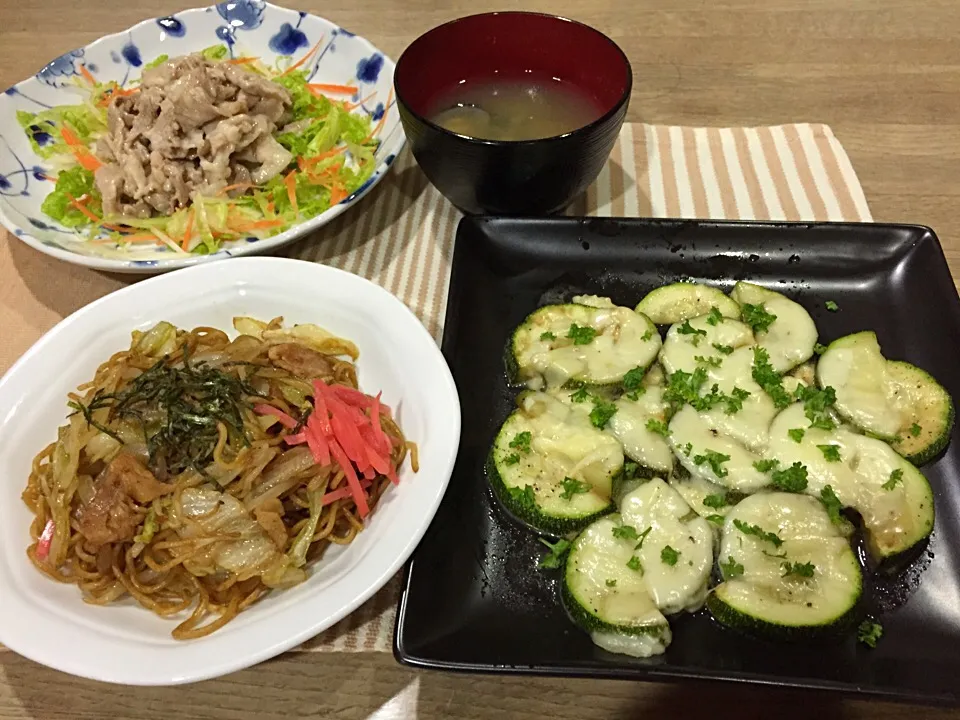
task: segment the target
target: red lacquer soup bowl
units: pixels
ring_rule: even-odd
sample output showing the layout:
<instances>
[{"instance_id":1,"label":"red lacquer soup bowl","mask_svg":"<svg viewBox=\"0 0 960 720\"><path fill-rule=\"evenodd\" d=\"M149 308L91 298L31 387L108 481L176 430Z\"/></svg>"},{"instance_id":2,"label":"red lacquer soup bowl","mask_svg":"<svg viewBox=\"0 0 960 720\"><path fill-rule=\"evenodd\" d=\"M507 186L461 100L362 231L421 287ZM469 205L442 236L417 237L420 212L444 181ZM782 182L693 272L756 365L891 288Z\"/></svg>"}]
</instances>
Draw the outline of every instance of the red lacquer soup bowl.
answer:
<instances>
[{"instance_id":1,"label":"red lacquer soup bowl","mask_svg":"<svg viewBox=\"0 0 960 720\"><path fill-rule=\"evenodd\" d=\"M589 26L556 16L522 12L497 12L466 17L438 26L418 38L404 52L396 65L395 88L401 120L416 160L435 187L462 211L474 214L525 215L548 214L562 210L596 178L613 147L625 117L632 88L632 71L626 55L611 39ZM582 95L593 108L591 121L564 134L539 139L513 141L476 139L443 128L429 120L445 97L460 84L521 80L533 76L551 79Z\"/></svg>"}]
</instances>

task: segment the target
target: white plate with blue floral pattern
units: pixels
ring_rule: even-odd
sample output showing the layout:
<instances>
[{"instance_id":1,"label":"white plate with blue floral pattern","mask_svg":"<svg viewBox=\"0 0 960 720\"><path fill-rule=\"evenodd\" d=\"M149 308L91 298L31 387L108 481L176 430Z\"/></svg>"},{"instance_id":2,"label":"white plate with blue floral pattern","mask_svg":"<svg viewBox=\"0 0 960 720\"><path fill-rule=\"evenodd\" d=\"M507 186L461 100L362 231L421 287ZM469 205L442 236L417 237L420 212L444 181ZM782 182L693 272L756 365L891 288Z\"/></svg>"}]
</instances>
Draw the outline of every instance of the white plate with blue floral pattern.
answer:
<instances>
[{"instance_id":1,"label":"white plate with blue floral pattern","mask_svg":"<svg viewBox=\"0 0 960 720\"><path fill-rule=\"evenodd\" d=\"M18 238L43 253L76 264L114 272L151 273L167 271L212 260L271 251L316 230L353 206L383 178L406 143L392 94L394 63L366 40L329 21L307 13L280 8L260 0L231 0L206 8L191 9L169 16L143 21L128 30L105 37L53 60L34 76L0 93L0 222ZM375 123L384 118L379 134L381 142L374 155L375 171L362 186L333 207L278 234L259 240L253 238L226 243L216 252L208 255L180 254L164 246L118 251L114 245L88 242L82 234L59 225L41 212L42 202L53 188L41 158L35 153L17 118L17 111L37 112L46 108L79 103L74 79L86 70L100 82L114 81L125 87L139 78L144 65L163 54L174 57L195 52L219 43L225 44L232 56L257 55L264 63L289 62L305 55L319 42L317 50L302 68L309 71L309 82L355 86L357 91L350 100Z\"/></svg>"}]
</instances>

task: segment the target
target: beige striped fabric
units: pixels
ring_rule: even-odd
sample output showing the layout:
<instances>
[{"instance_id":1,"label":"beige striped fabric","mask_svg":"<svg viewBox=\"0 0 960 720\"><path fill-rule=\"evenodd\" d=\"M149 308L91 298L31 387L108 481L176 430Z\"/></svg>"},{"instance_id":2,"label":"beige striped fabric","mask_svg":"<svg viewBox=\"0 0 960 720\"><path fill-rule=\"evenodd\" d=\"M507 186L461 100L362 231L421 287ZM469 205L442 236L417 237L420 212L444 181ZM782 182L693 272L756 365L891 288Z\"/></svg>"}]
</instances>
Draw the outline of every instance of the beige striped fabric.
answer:
<instances>
[{"instance_id":1,"label":"beige striped fabric","mask_svg":"<svg viewBox=\"0 0 960 720\"><path fill-rule=\"evenodd\" d=\"M701 218L788 221L794 220L871 221L870 210L848 157L829 127L813 123L751 128L703 128L625 124L609 160L596 181L569 209L569 214L604 216ZM345 214L309 241L292 246L289 256L332 265L371 279L401 298L440 342L455 231L460 214L431 187L408 153L404 153L393 172L351 212ZM303 651L389 651L400 588L399 575L354 614L302 646Z\"/></svg>"}]
</instances>

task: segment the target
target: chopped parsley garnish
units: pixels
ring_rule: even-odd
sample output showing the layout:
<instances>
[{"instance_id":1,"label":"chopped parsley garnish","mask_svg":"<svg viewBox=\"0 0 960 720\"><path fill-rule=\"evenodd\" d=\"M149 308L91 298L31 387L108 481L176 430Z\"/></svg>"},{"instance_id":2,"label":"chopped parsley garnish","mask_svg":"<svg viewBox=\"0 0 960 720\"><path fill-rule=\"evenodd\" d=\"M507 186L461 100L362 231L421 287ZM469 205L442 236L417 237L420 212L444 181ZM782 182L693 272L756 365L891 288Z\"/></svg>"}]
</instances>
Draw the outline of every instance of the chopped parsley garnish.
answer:
<instances>
[{"instance_id":1,"label":"chopped parsley garnish","mask_svg":"<svg viewBox=\"0 0 960 720\"><path fill-rule=\"evenodd\" d=\"M819 343L815 343L814 347L814 351L818 356L823 354L827 350L827 346L823 345Z\"/></svg>"},{"instance_id":2,"label":"chopped parsley garnish","mask_svg":"<svg viewBox=\"0 0 960 720\"><path fill-rule=\"evenodd\" d=\"M645 342L649 340L653 337L654 333L654 330L650 329L648 329L641 337L641 341Z\"/></svg>"},{"instance_id":3,"label":"chopped parsley garnish","mask_svg":"<svg viewBox=\"0 0 960 720\"><path fill-rule=\"evenodd\" d=\"M523 488L517 487L508 488L508 492L518 506L527 510L536 510L536 498L533 487L527 484Z\"/></svg>"},{"instance_id":4,"label":"chopped parsley garnish","mask_svg":"<svg viewBox=\"0 0 960 720\"><path fill-rule=\"evenodd\" d=\"M730 504L726 495L727 494L711 494L704 497L702 504L707 507L717 509L724 507Z\"/></svg>"},{"instance_id":5,"label":"chopped parsley garnish","mask_svg":"<svg viewBox=\"0 0 960 720\"><path fill-rule=\"evenodd\" d=\"M722 354L725 355L729 355L733 353L734 349L732 346L719 344L720 343L713 343L712 347Z\"/></svg>"},{"instance_id":6,"label":"chopped parsley garnish","mask_svg":"<svg viewBox=\"0 0 960 720\"><path fill-rule=\"evenodd\" d=\"M757 525L748 524L738 519L734 519L734 526L744 534L754 536L763 541L772 543L775 547L779 548L783 543L782 539L774 533L765 531Z\"/></svg>"},{"instance_id":7,"label":"chopped parsley garnish","mask_svg":"<svg viewBox=\"0 0 960 720\"><path fill-rule=\"evenodd\" d=\"M713 306L707 316L706 321L709 325L714 326L723 321L724 317L717 307Z\"/></svg>"},{"instance_id":8,"label":"chopped parsley garnish","mask_svg":"<svg viewBox=\"0 0 960 720\"><path fill-rule=\"evenodd\" d=\"M652 526L645 529L643 533L640 534L638 542L635 547L635 551L641 549L646 539L652 530Z\"/></svg>"},{"instance_id":9,"label":"chopped parsley garnish","mask_svg":"<svg viewBox=\"0 0 960 720\"><path fill-rule=\"evenodd\" d=\"M774 370L769 360L769 354L766 349L758 346L753 348L754 356L754 361L752 369L752 377L771 398L774 402L776 409L784 409L791 404L790 394L783 388L780 375Z\"/></svg>"},{"instance_id":10,"label":"chopped parsley garnish","mask_svg":"<svg viewBox=\"0 0 960 720\"><path fill-rule=\"evenodd\" d=\"M903 470L898 468L891 472L889 479L883 483L882 488L886 490L893 490L898 483L902 482Z\"/></svg>"},{"instance_id":11,"label":"chopped parsley garnish","mask_svg":"<svg viewBox=\"0 0 960 720\"><path fill-rule=\"evenodd\" d=\"M612 534L614 538L628 540L638 540L640 536L634 527L627 525L620 525L612 528Z\"/></svg>"},{"instance_id":12,"label":"chopped parsley garnish","mask_svg":"<svg viewBox=\"0 0 960 720\"><path fill-rule=\"evenodd\" d=\"M794 442L799 443L801 442L805 434L805 430L801 428L794 428L788 430L788 435Z\"/></svg>"},{"instance_id":13,"label":"chopped parsley garnish","mask_svg":"<svg viewBox=\"0 0 960 720\"><path fill-rule=\"evenodd\" d=\"M706 371L699 366L691 374L681 370L674 371L669 377L663 396L665 400L675 407L679 407L685 403L695 403L699 398L699 391L707 379Z\"/></svg>"},{"instance_id":14,"label":"chopped parsley garnish","mask_svg":"<svg viewBox=\"0 0 960 720\"><path fill-rule=\"evenodd\" d=\"M628 371L624 376L622 383L625 391L634 391L641 387L641 383L645 374L644 368L638 366Z\"/></svg>"},{"instance_id":15,"label":"chopped parsley garnish","mask_svg":"<svg viewBox=\"0 0 960 720\"><path fill-rule=\"evenodd\" d=\"M539 538L540 542L544 544L550 551L545 557L540 560L538 567L542 569L555 569L561 567L564 558L571 545L571 541L564 539L560 539L553 543L544 538Z\"/></svg>"},{"instance_id":16,"label":"chopped parsley garnish","mask_svg":"<svg viewBox=\"0 0 960 720\"><path fill-rule=\"evenodd\" d=\"M677 329L677 333L683 335L705 336L707 332L701 329L692 327L689 320L685 320Z\"/></svg>"},{"instance_id":17,"label":"chopped parsley garnish","mask_svg":"<svg viewBox=\"0 0 960 720\"><path fill-rule=\"evenodd\" d=\"M612 417L617 412L617 408L615 404L595 397L593 400L594 406L589 415L592 424L599 429L603 429Z\"/></svg>"},{"instance_id":18,"label":"chopped parsley garnish","mask_svg":"<svg viewBox=\"0 0 960 720\"><path fill-rule=\"evenodd\" d=\"M769 472L779 466L779 461L775 459L763 459L753 463L753 467L760 472Z\"/></svg>"},{"instance_id":19,"label":"chopped parsley garnish","mask_svg":"<svg viewBox=\"0 0 960 720\"><path fill-rule=\"evenodd\" d=\"M836 494L831 485L825 485L820 492L820 499L833 524L847 524L841 513L843 505Z\"/></svg>"},{"instance_id":20,"label":"chopped parsley garnish","mask_svg":"<svg viewBox=\"0 0 960 720\"><path fill-rule=\"evenodd\" d=\"M809 562L805 563L793 562L794 563L786 562L780 564L783 571L781 577L795 576L802 578L809 578L813 577L815 569L815 565Z\"/></svg>"},{"instance_id":21,"label":"chopped parsley garnish","mask_svg":"<svg viewBox=\"0 0 960 720\"><path fill-rule=\"evenodd\" d=\"M519 453L513 453L506 456L503 461L505 465L514 465L519 463L521 459Z\"/></svg>"},{"instance_id":22,"label":"chopped parsley garnish","mask_svg":"<svg viewBox=\"0 0 960 720\"><path fill-rule=\"evenodd\" d=\"M750 396L750 392L738 387L734 387L731 395L725 397L725 414L732 415L743 409L743 401Z\"/></svg>"},{"instance_id":23,"label":"chopped parsley garnish","mask_svg":"<svg viewBox=\"0 0 960 720\"><path fill-rule=\"evenodd\" d=\"M571 500L575 494L583 494L588 492L592 488L589 483L583 482L570 477L565 477L562 482L563 491L560 496L563 500Z\"/></svg>"},{"instance_id":24,"label":"chopped parsley garnish","mask_svg":"<svg viewBox=\"0 0 960 720\"><path fill-rule=\"evenodd\" d=\"M553 332L547 331L540 334L540 341L553 341L557 339L555 334Z\"/></svg>"},{"instance_id":25,"label":"chopped parsley garnish","mask_svg":"<svg viewBox=\"0 0 960 720\"><path fill-rule=\"evenodd\" d=\"M880 623L868 618L863 621L859 626L857 632L857 640L871 648L875 648L883 633L883 629Z\"/></svg>"},{"instance_id":26,"label":"chopped parsley garnish","mask_svg":"<svg viewBox=\"0 0 960 720\"><path fill-rule=\"evenodd\" d=\"M719 478L726 477L728 473L727 469L722 464L730 460L730 456L708 449L701 455L694 456L693 461L698 466L705 464L709 465L715 476Z\"/></svg>"},{"instance_id":27,"label":"chopped parsley garnish","mask_svg":"<svg viewBox=\"0 0 960 720\"><path fill-rule=\"evenodd\" d=\"M591 327L587 326L580 326L575 323L570 326L566 337L572 339L575 345L585 345L591 343L597 335L597 331Z\"/></svg>"},{"instance_id":28,"label":"chopped parsley garnish","mask_svg":"<svg viewBox=\"0 0 960 720\"><path fill-rule=\"evenodd\" d=\"M661 556L661 562L670 566L675 566L682 552L680 552L668 545L661 550L660 558Z\"/></svg>"},{"instance_id":29,"label":"chopped parsley garnish","mask_svg":"<svg viewBox=\"0 0 960 720\"><path fill-rule=\"evenodd\" d=\"M682 447L683 454L688 458L693 449L692 443L688 442Z\"/></svg>"},{"instance_id":30,"label":"chopped parsley garnish","mask_svg":"<svg viewBox=\"0 0 960 720\"><path fill-rule=\"evenodd\" d=\"M761 305L744 304L742 307L742 320L752 328L755 333L766 332L770 326L778 317L770 313Z\"/></svg>"},{"instance_id":31,"label":"chopped parsley garnish","mask_svg":"<svg viewBox=\"0 0 960 720\"><path fill-rule=\"evenodd\" d=\"M826 309L831 312L836 312L840 309L838 305L835 301L829 300L824 303Z\"/></svg>"},{"instance_id":32,"label":"chopped parsley garnish","mask_svg":"<svg viewBox=\"0 0 960 720\"><path fill-rule=\"evenodd\" d=\"M919 436L922 430L921 426L917 423L913 423L909 431L911 436L915 437Z\"/></svg>"},{"instance_id":33,"label":"chopped parsley garnish","mask_svg":"<svg viewBox=\"0 0 960 720\"><path fill-rule=\"evenodd\" d=\"M639 468L638 464L632 461L628 461L624 463L622 470L622 475L623 479L628 480L633 479L636 475Z\"/></svg>"},{"instance_id":34,"label":"chopped parsley garnish","mask_svg":"<svg viewBox=\"0 0 960 720\"><path fill-rule=\"evenodd\" d=\"M728 580L744 575L745 570L744 566L735 560L732 556L728 556L728 560L725 562L720 562L719 564L723 577Z\"/></svg>"},{"instance_id":35,"label":"chopped parsley garnish","mask_svg":"<svg viewBox=\"0 0 960 720\"><path fill-rule=\"evenodd\" d=\"M839 446L830 444L826 444L824 445L817 445L817 448L820 449L826 461L831 462L840 462L842 458L839 451Z\"/></svg>"},{"instance_id":36,"label":"chopped parsley garnish","mask_svg":"<svg viewBox=\"0 0 960 720\"><path fill-rule=\"evenodd\" d=\"M634 555L627 561L626 565L629 569L643 573L643 568L641 563L640 558Z\"/></svg>"},{"instance_id":37,"label":"chopped parsley garnish","mask_svg":"<svg viewBox=\"0 0 960 720\"><path fill-rule=\"evenodd\" d=\"M725 523L725 519L722 515L716 514L709 514L705 519L710 522L721 526Z\"/></svg>"},{"instance_id":38,"label":"chopped parsley garnish","mask_svg":"<svg viewBox=\"0 0 960 720\"><path fill-rule=\"evenodd\" d=\"M810 422L810 427L830 431L837 427L827 410L832 407L836 401L835 390L829 386L821 390L801 385L797 387L794 396L797 400L803 402L805 414Z\"/></svg>"},{"instance_id":39,"label":"chopped parsley garnish","mask_svg":"<svg viewBox=\"0 0 960 720\"><path fill-rule=\"evenodd\" d=\"M645 388L641 386L635 390L625 393L625 397L633 401L637 401L641 395L642 395L646 392Z\"/></svg>"},{"instance_id":40,"label":"chopped parsley garnish","mask_svg":"<svg viewBox=\"0 0 960 720\"><path fill-rule=\"evenodd\" d=\"M575 403L580 403L584 402L590 398L590 393L583 386L570 395L571 401Z\"/></svg>"},{"instance_id":41,"label":"chopped parsley garnish","mask_svg":"<svg viewBox=\"0 0 960 720\"><path fill-rule=\"evenodd\" d=\"M509 443L509 447L513 448L525 453L529 453L531 449L530 445L532 438L530 431L524 431L517 434Z\"/></svg>"},{"instance_id":42,"label":"chopped parsley garnish","mask_svg":"<svg viewBox=\"0 0 960 720\"><path fill-rule=\"evenodd\" d=\"M669 429L667 423L653 418L649 418L646 424L646 429L651 432L666 437L669 435Z\"/></svg>"},{"instance_id":43,"label":"chopped parsley garnish","mask_svg":"<svg viewBox=\"0 0 960 720\"><path fill-rule=\"evenodd\" d=\"M707 366L717 368L721 366L722 362L721 358L711 357L707 357L698 355L693 358L696 362Z\"/></svg>"},{"instance_id":44,"label":"chopped parsley garnish","mask_svg":"<svg viewBox=\"0 0 960 720\"><path fill-rule=\"evenodd\" d=\"M617 579L608 579L604 582L606 586L611 588L616 587L617 583Z\"/></svg>"},{"instance_id":45,"label":"chopped parsley garnish","mask_svg":"<svg viewBox=\"0 0 960 720\"><path fill-rule=\"evenodd\" d=\"M799 462L795 462L789 468L773 471L771 475L772 484L779 489L788 492L801 492L806 489L808 482L808 472L806 467Z\"/></svg>"}]
</instances>

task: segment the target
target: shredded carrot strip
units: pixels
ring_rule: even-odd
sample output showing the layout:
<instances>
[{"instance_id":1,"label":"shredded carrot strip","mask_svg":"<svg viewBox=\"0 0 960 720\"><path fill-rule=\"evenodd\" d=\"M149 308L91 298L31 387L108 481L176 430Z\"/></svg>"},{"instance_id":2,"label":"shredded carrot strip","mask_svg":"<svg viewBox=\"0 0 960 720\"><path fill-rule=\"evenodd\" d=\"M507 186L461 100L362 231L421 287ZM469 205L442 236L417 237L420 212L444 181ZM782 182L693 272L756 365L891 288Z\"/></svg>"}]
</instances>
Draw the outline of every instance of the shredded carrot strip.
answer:
<instances>
[{"instance_id":1,"label":"shredded carrot strip","mask_svg":"<svg viewBox=\"0 0 960 720\"><path fill-rule=\"evenodd\" d=\"M393 97L393 91L391 87L385 107L384 112L377 124L365 140L364 140L365 144L377 136L382 129L385 123Z\"/></svg>"},{"instance_id":2,"label":"shredded carrot strip","mask_svg":"<svg viewBox=\"0 0 960 720\"><path fill-rule=\"evenodd\" d=\"M241 189L246 189L251 188L256 186L250 183L237 183L224 187L217 195L224 195L233 190Z\"/></svg>"},{"instance_id":3,"label":"shredded carrot strip","mask_svg":"<svg viewBox=\"0 0 960 720\"><path fill-rule=\"evenodd\" d=\"M255 57L243 57L239 58L233 58L226 61L230 64L245 64L255 62L257 58Z\"/></svg>"},{"instance_id":4,"label":"shredded carrot strip","mask_svg":"<svg viewBox=\"0 0 960 720\"><path fill-rule=\"evenodd\" d=\"M349 112L351 112L376 96L377 92L375 91L366 96L356 103L344 103L344 109Z\"/></svg>"},{"instance_id":5,"label":"shredded carrot strip","mask_svg":"<svg viewBox=\"0 0 960 720\"><path fill-rule=\"evenodd\" d=\"M272 214L275 210L275 203L271 200L267 205L267 211Z\"/></svg>"},{"instance_id":6,"label":"shredded carrot strip","mask_svg":"<svg viewBox=\"0 0 960 720\"><path fill-rule=\"evenodd\" d=\"M332 206L337 204L347 197L347 193L343 188L339 186L331 189L330 200L330 205Z\"/></svg>"},{"instance_id":7,"label":"shredded carrot strip","mask_svg":"<svg viewBox=\"0 0 960 720\"><path fill-rule=\"evenodd\" d=\"M102 164L83 144L68 126L65 123L61 128L60 132L63 139L70 148L79 164L86 169L92 171L96 171Z\"/></svg>"},{"instance_id":8,"label":"shredded carrot strip","mask_svg":"<svg viewBox=\"0 0 960 720\"><path fill-rule=\"evenodd\" d=\"M286 187L288 196L293 210L295 214L299 214L299 210L296 195L296 182L295 171L291 170L289 174L284 179L284 183Z\"/></svg>"},{"instance_id":9,"label":"shredded carrot strip","mask_svg":"<svg viewBox=\"0 0 960 720\"><path fill-rule=\"evenodd\" d=\"M97 81L84 64L79 64L79 68L81 73L86 80L92 85L96 85Z\"/></svg>"},{"instance_id":10,"label":"shredded carrot strip","mask_svg":"<svg viewBox=\"0 0 960 720\"><path fill-rule=\"evenodd\" d=\"M319 48L324 39L323 34L318 41L305 56L285 70L281 75L285 75L295 70L304 64Z\"/></svg>"},{"instance_id":11,"label":"shredded carrot strip","mask_svg":"<svg viewBox=\"0 0 960 720\"><path fill-rule=\"evenodd\" d=\"M246 224L240 224L232 226L232 229L238 232L245 232L251 230L272 228L281 226L285 223L280 219L270 220L268 219Z\"/></svg>"},{"instance_id":12,"label":"shredded carrot strip","mask_svg":"<svg viewBox=\"0 0 960 720\"><path fill-rule=\"evenodd\" d=\"M67 196L71 205L82 213L94 222L97 223L101 223L101 218L99 217L87 208L84 203L78 200L68 193Z\"/></svg>"},{"instance_id":13,"label":"shredded carrot strip","mask_svg":"<svg viewBox=\"0 0 960 720\"><path fill-rule=\"evenodd\" d=\"M315 94L325 92L339 94L349 94L351 95L358 92L359 88L351 85L328 84L322 83L311 83L306 86Z\"/></svg>"},{"instance_id":14,"label":"shredded carrot strip","mask_svg":"<svg viewBox=\"0 0 960 720\"><path fill-rule=\"evenodd\" d=\"M56 179L58 178L50 176L45 173L39 173L38 176L43 179L54 183L58 180Z\"/></svg>"},{"instance_id":15,"label":"shredded carrot strip","mask_svg":"<svg viewBox=\"0 0 960 720\"><path fill-rule=\"evenodd\" d=\"M181 248L185 251L189 252L189 245L192 233L194 218L194 211L192 207L188 214L184 235L181 241Z\"/></svg>"}]
</instances>

